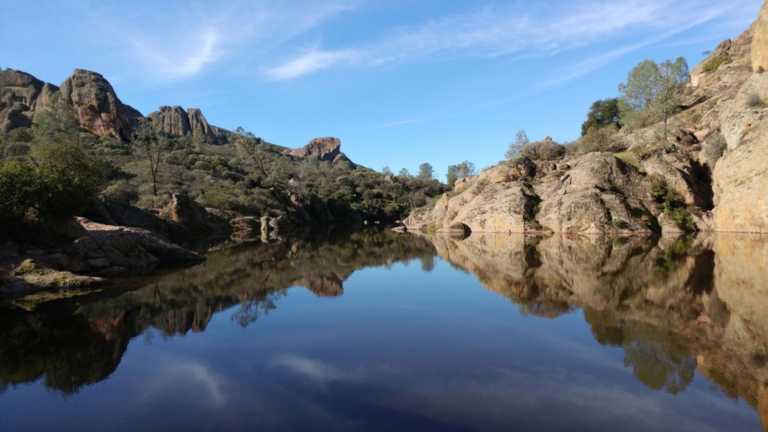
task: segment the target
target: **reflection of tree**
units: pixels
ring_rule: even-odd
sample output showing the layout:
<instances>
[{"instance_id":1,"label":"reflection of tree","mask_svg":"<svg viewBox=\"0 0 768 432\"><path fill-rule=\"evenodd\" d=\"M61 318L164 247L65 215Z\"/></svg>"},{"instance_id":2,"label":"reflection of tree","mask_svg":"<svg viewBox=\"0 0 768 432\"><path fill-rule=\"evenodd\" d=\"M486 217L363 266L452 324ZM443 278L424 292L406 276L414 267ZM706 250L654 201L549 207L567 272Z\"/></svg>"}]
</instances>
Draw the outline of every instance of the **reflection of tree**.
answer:
<instances>
[{"instance_id":1,"label":"reflection of tree","mask_svg":"<svg viewBox=\"0 0 768 432\"><path fill-rule=\"evenodd\" d=\"M597 311L586 307L584 317L592 328L592 332L598 342L605 345L619 346L624 349L625 357L624 362L626 367L631 367L635 376L645 385L655 390L664 390L675 395L684 390L692 381L696 367L696 362L687 352L681 339L663 328L631 321L623 321L616 318L614 311Z\"/></svg>"},{"instance_id":2,"label":"reflection of tree","mask_svg":"<svg viewBox=\"0 0 768 432\"><path fill-rule=\"evenodd\" d=\"M634 375L643 383L654 390L664 390L672 394L676 394L684 390L692 381L695 373L696 363L681 347L675 345L670 334L646 325L628 324L625 328L625 335L626 339L624 343L625 359L625 366L632 367Z\"/></svg>"},{"instance_id":3,"label":"reflection of tree","mask_svg":"<svg viewBox=\"0 0 768 432\"><path fill-rule=\"evenodd\" d=\"M206 262L198 266L153 278L126 282L128 286L87 297L43 305L33 312L0 309L0 391L8 386L43 379L46 386L67 393L77 392L82 386L98 382L109 376L117 367L131 339L151 328L157 328L166 337L204 331L215 313L240 304L232 319L240 325L247 326L277 307L278 300L293 286L303 286L320 296L333 297L343 294L343 282L355 271L365 267L387 265L416 258L424 260L434 255L434 247L424 238L382 231L356 234L341 238L288 242L228 249L211 254Z\"/></svg>"}]
</instances>

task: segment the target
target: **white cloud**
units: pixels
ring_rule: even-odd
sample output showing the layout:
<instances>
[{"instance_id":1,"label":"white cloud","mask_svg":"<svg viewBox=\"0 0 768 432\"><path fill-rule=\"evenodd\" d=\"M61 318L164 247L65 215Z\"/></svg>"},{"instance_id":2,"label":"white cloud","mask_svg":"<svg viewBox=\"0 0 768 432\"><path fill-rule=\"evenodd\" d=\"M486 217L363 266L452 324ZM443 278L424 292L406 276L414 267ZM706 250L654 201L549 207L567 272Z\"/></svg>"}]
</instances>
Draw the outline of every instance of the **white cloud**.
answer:
<instances>
[{"instance_id":1,"label":"white cloud","mask_svg":"<svg viewBox=\"0 0 768 432\"><path fill-rule=\"evenodd\" d=\"M269 77L279 79L293 79L335 66L350 65L375 66L392 62L438 55L482 56L487 57L513 55L553 55L563 51L605 41L609 37L632 36L632 32L676 34L728 13L736 13L745 6L752 4L755 0L737 0L726 2L712 2L708 0L587 0L576 4L524 3L525 9L520 8L521 3L504 7L487 7L467 13L429 21L419 26L393 33L371 44L337 49L314 50L302 53L264 71ZM601 61L606 62L621 55L617 50L612 56L606 55ZM642 43L643 46L657 42L658 37ZM596 60L590 64L600 68L600 63Z\"/></svg>"},{"instance_id":2,"label":"white cloud","mask_svg":"<svg viewBox=\"0 0 768 432\"><path fill-rule=\"evenodd\" d=\"M356 52L351 50L343 51L333 51L311 50L281 65L274 67L265 69L264 72L269 78L277 80L284 80L291 79L332 67L337 64L343 62L353 62L357 56Z\"/></svg>"},{"instance_id":3,"label":"white cloud","mask_svg":"<svg viewBox=\"0 0 768 432\"><path fill-rule=\"evenodd\" d=\"M258 4L248 1L229 2L224 6L208 2L198 3L170 1L143 7L126 4L106 4L82 11L82 15L90 20L89 35L98 33L111 50L107 55L118 57L135 72L158 81L173 81L197 76L216 64L232 59L239 64L247 64L251 59L311 30L342 13L355 9L359 0L331 0L320 2L308 0L261 0Z\"/></svg>"}]
</instances>

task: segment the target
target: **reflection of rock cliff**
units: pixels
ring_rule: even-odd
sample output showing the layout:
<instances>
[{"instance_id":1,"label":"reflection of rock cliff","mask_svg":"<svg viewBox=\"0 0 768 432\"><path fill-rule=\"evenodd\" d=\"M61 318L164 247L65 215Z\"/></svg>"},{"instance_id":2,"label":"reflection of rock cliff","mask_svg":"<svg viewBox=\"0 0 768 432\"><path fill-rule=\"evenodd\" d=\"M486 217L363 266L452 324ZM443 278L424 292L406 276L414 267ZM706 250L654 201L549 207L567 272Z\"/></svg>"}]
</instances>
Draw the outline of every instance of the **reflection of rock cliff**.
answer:
<instances>
[{"instance_id":1,"label":"reflection of rock cliff","mask_svg":"<svg viewBox=\"0 0 768 432\"><path fill-rule=\"evenodd\" d=\"M0 392L4 386L24 383L44 377L46 385L64 392L75 392L81 387L104 379L116 369L130 340L152 326L169 336L204 331L214 314L236 305L240 305L233 317L240 325L247 325L276 306L277 299L293 286L303 286L320 296L329 297L343 295L343 282L356 270L365 267L387 265L403 260L420 259L427 263L434 254L434 247L425 239L385 232L374 234L356 234L342 241L280 243L224 250L211 254L205 263L179 272L127 283L138 287L118 293L114 290L79 299L39 305L33 313L14 310L0 312Z\"/></svg>"},{"instance_id":2,"label":"reflection of rock cliff","mask_svg":"<svg viewBox=\"0 0 768 432\"><path fill-rule=\"evenodd\" d=\"M743 398L753 404L768 407L768 393L762 383L768 382L768 322L764 312L768 306L768 289L764 282L768 277L768 242L761 238L719 236L694 242L681 240L654 244L639 240L601 240L563 237L535 238L520 236L474 235L461 241L440 236L432 239L440 256L457 266L474 273L487 288L503 295L520 305L524 312L552 318L580 306L599 343L621 346L625 351L625 361L639 379L650 387L675 392L681 391L691 381L695 368L717 383L730 395Z\"/></svg>"}]
</instances>

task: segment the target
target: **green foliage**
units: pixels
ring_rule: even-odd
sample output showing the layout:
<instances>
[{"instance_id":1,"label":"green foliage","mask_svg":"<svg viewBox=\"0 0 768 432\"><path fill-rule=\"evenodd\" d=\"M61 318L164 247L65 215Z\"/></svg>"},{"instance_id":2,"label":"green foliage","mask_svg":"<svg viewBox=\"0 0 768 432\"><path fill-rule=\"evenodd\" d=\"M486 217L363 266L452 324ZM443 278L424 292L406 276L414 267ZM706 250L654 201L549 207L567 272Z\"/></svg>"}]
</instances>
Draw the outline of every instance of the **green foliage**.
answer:
<instances>
[{"instance_id":1,"label":"green foliage","mask_svg":"<svg viewBox=\"0 0 768 432\"><path fill-rule=\"evenodd\" d=\"M0 221L16 225L31 217L47 220L70 216L84 209L96 195L104 184L106 164L89 156L76 144L64 143L62 144L47 144L35 148L32 159L22 160L7 160L0 163L0 196L4 197L0 202Z\"/></svg>"},{"instance_id":2,"label":"green foliage","mask_svg":"<svg viewBox=\"0 0 768 432\"><path fill-rule=\"evenodd\" d=\"M673 61L666 61L660 64L647 60L636 66L630 73L626 83L621 84L619 88L622 94L619 104L622 122L632 128L644 127L660 121L664 121L664 134L666 140L668 119L678 111L680 90L689 81L689 70L685 60L681 57Z\"/></svg>"},{"instance_id":3,"label":"green foliage","mask_svg":"<svg viewBox=\"0 0 768 432\"><path fill-rule=\"evenodd\" d=\"M448 167L448 175L447 173L448 187L451 189L453 189L457 181L462 179L476 175L476 171L475 167L473 163L468 161L464 161L456 165L452 165Z\"/></svg>"},{"instance_id":4,"label":"green foliage","mask_svg":"<svg viewBox=\"0 0 768 432\"><path fill-rule=\"evenodd\" d=\"M677 225L682 230L688 232L695 231L696 227L692 217L688 211L682 198L673 190L669 187L665 179L660 176L653 176L651 179L651 195L655 201L661 205L662 212L670 217Z\"/></svg>"},{"instance_id":5,"label":"green foliage","mask_svg":"<svg viewBox=\"0 0 768 432\"><path fill-rule=\"evenodd\" d=\"M557 143L552 138L548 137L543 140L530 143L522 148L519 153L519 156L528 158L532 160L553 160L558 159L565 155L566 151L565 147Z\"/></svg>"},{"instance_id":6,"label":"green foliage","mask_svg":"<svg viewBox=\"0 0 768 432\"><path fill-rule=\"evenodd\" d=\"M522 150L529 145L530 141L527 134L524 130L519 130L516 135L515 141L510 144L505 154L506 160L511 160L517 158Z\"/></svg>"},{"instance_id":7,"label":"green foliage","mask_svg":"<svg viewBox=\"0 0 768 432\"><path fill-rule=\"evenodd\" d=\"M703 71L706 73L712 73L718 70L722 65L731 63L733 61L730 56L723 54L718 54L707 61L703 66Z\"/></svg>"},{"instance_id":8,"label":"green foliage","mask_svg":"<svg viewBox=\"0 0 768 432\"><path fill-rule=\"evenodd\" d=\"M431 164L430 164L426 162L421 164L420 163L418 177L423 180L432 180L434 176L434 170Z\"/></svg>"},{"instance_id":9,"label":"green foliage","mask_svg":"<svg viewBox=\"0 0 768 432\"><path fill-rule=\"evenodd\" d=\"M609 127L613 129L620 129L623 125L621 120L619 98L610 98L612 99L598 100L593 103L587 116L587 120L582 125L582 136L587 136L591 130Z\"/></svg>"},{"instance_id":10,"label":"green foliage","mask_svg":"<svg viewBox=\"0 0 768 432\"><path fill-rule=\"evenodd\" d=\"M597 128L595 127L588 129L587 133L580 139L569 147L569 150L578 154L584 154L594 152L609 152L614 151L618 148L620 143L616 136L618 129L615 125Z\"/></svg>"}]
</instances>

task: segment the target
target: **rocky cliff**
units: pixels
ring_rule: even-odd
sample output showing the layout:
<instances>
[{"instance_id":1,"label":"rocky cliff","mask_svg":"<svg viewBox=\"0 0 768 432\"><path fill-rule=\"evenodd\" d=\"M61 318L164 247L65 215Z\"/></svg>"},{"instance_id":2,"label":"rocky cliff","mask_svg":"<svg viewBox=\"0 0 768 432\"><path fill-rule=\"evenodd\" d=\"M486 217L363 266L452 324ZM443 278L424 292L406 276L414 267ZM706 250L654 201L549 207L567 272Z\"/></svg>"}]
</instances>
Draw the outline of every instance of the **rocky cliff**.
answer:
<instances>
[{"instance_id":1,"label":"rocky cliff","mask_svg":"<svg viewBox=\"0 0 768 432\"><path fill-rule=\"evenodd\" d=\"M223 144L227 142L227 135L225 131L208 123L201 110L197 108L190 108L186 111L179 106L161 106L158 111L149 114L148 118L156 129L164 133L174 136L192 136L196 141L212 144Z\"/></svg>"},{"instance_id":2,"label":"rocky cliff","mask_svg":"<svg viewBox=\"0 0 768 432\"><path fill-rule=\"evenodd\" d=\"M109 137L128 142L139 122L149 121L160 131L173 136L190 136L201 142L212 144L223 144L227 142L228 131L209 124L200 109L192 108L186 111L180 107L172 107L164 106L146 118L137 110L121 102L110 83L98 73L77 68L59 87L44 82L27 73L10 69L0 70L0 132L6 132L18 128L31 127L37 116L46 110L58 110L63 108L53 102L61 102L72 111L79 125L82 129L100 137Z\"/></svg>"},{"instance_id":3,"label":"rocky cliff","mask_svg":"<svg viewBox=\"0 0 768 432\"><path fill-rule=\"evenodd\" d=\"M629 132L622 130L610 139L616 144L607 152L552 151L540 152L501 163L457 184L456 188L429 206L414 210L404 222L410 230L500 233L547 232L597 234L630 234L673 233L683 231L709 231L768 232L768 129L768 73L762 73L768 52L768 1L754 26L736 39L722 42L713 53L692 71L690 85L685 88L680 112L669 121L670 136L664 140L664 124L659 124Z\"/></svg>"},{"instance_id":4,"label":"rocky cliff","mask_svg":"<svg viewBox=\"0 0 768 432\"><path fill-rule=\"evenodd\" d=\"M320 137L312 140L305 146L301 148L286 151L285 153L291 156L304 159L314 159L322 161L335 163L341 161L352 162L341 151L341 139L334 137Z\"/></svg>"}]
</instances>

